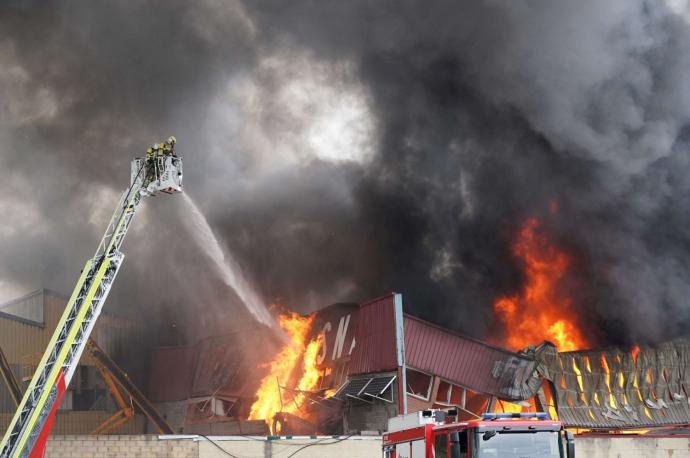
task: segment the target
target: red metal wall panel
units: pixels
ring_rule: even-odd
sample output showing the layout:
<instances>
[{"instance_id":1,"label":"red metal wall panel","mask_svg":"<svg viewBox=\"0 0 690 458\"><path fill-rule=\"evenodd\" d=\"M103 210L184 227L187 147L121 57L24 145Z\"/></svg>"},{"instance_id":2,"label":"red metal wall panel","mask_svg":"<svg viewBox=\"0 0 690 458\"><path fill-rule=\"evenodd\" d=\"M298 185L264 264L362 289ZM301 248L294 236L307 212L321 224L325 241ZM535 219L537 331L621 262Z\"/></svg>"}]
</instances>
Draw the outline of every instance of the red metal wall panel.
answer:
<instances>
[{"instance_id":1,"label":"red metal wall panel","mask_svg":"<svg viewBox=\"0 0 690 458\"><path fill-rule=\"evenodd\" d=\"M404 315L404 333L406 365L478 392L510 398L515 396L516 386L515 370L528 373L534 365L533 361L520 357L514 353L455 333L451 331L408 315ZM395 341L394 308L394 295L392 294L362 305L359 312L355 347L350 364L350 374L376 373L396 370L397 364Z\"/></svg>"},{"instance_id":2,"label":"red metal wall panel","mask_svg":"<svg viewBox=\"0 0 690 458\"><path fill-rule=\"evenodd\" d=\"M505 395L505 382L496 372L497 363L503 369L507 364L520 365L532 362L520 358L514 353L454 333L448 330L405 314L404 322L406 361L408 366L442 378L448 381L482 393Z\"/></svg>"},{"instance_id":3,"label":"red metal wall panel","mask_svg":"<svg viewBox=\"0 0 690 458\"><path fill-rule=\"evenodd\" d=\"M397 368L395 341L394 306L394 293L361 305L358 318L356 337L356 345L353 351L349 370L350 374L373 373L391 371Z\"/></svg>"}]
</instances>

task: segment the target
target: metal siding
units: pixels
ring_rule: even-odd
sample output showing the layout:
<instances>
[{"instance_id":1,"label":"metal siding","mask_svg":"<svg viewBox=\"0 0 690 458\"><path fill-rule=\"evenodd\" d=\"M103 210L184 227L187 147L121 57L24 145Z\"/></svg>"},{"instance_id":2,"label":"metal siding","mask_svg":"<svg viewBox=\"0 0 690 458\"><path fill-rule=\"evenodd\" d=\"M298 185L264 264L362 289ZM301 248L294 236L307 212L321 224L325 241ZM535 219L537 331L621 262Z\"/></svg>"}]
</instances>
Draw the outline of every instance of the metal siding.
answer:
<instances>
[{"instance_id":1,"label":"metal siding","mask_svg":"<svg viewBox=\"0 0 690 458\"><path fill-rule=\"evenodd\" d=\"M505 380L500 377L494 377L493 373L494 367L498 362L516 361L516 364L523 365L534 364L530 360L520 357L514 353L491 346L456 334L450 331L410 316L405 315L405 344L407 352L407 364L411 367L440 377L450 382L478 392L500 396L506 396Z\"/></svg>"},{"instance_id":2,"label":"metal siding","mask_svg":"<svg viewBox=\"0 0 690 458\"><path fill-rule=\"evenodd\" d=\"M511 352L459 335L448 330L408 315L404 315L404 341L407 365L477 392L498 396L507 399L523 398L515 394L523 390L524 381L513 375L515 368L528 373L534 366L534 361ZM357 344L353 353L350 368L350 375L384 372L396 369L395 336L393 302L393 294L362 305L359 312L357 332Z\"/></svg>"},{"instance_id":3,"label":"metal siding","mask_svg":"<svg viewBox=\"0 0 690 458\"><path fill-rule=\"evenodd\" d=\"M55 421L51 430L51 435L82 434L90 434L96 426L108 419L113 413L99 410L97 411L58 411L55 417ZM145 431L146 419L142 414L135 414L133 418L129 421L115 430L112 434L122 435L129 434L143 434ZM14 413L7 413L5 414L0 414L0 429L5 430L8 426Z\"/></svg>"},{"instance_id":4,"label":"metal siding","mask_svg":"<svg viewBox=\"0 0 690 458\"><path fill-rule=\"evenodd\" d=\"M32 304L40 299L42 307L43 324L32 323L25 320L17 319L7 316L0 316L0 345L10 362L21 366L30 361L38 362L46 348L61 316L67 304L68 298L52 291L43 289L23 297ZM120 341L120 343L143 342L143 329L140 324L103 313L94 329L93 337L99 340L99 336L109 336L108 341ZM94 365L89 355L85 352L80 361L80 365ZM116 357L118 352L106 344L105 349L111 356ZM16 375L20 379L25 375L21 369ZM19 307L22 300L16 300L11 302Z\"/></svg>"},{"instance_id":5,"label":"metal siding","mask_svg":"<svg viewBox=\"0 0 690 458\"><path fill-rule=\"evenodd\" d=\"M56 326L67 303L68 298L58 293L43 289L34 292L12 303L19 308L22 300L30 300L29 306L33 308L38 301L42 310L41 315L44 323L33 323L7 316L0 316L0 345L5 353L22 388L25 388L28 382L23 383L22 378L31 376L31 365L35 366L39 361L48 344ZM101 330L110 327L111 319L104 313L96 326L94 336ZM1 410L12 413L16 407L7 403L3 398L0 402L2 406ZM89 355L85 352L80 361L79 366L89 365L93 364ZM141 326L137 325L132 327L141 331ZM78 379L74 378L72 386L77 383ZM0 388L1 391L6 392L6 388ZM128 337L132 338L131 332Z\"/></svg>"},{"instance_id":6,"label":"metal siding","mask_svg":"<svg viewBox=\"0 0 690 458\"><path fill-rule=\"evenodd\" d=\"M5 383L0 383L1 387L0 388L0 413L12 413L17 409L16 403ZM10 364L11 368L16 376L19 372L18 373L19 366L14 364ZM20 383L20 389L22 384Z\"/></svg>"},{"instance_id":7,"label":"metal siding","mask_svg":"<svg viewBox=\"0 0 690 458\"><path fill-rule=\"evenodd\" d=\"M44 290L38 290L4 304L0 305L0 312L5 314L35 323L43 323L44 319L43 314L43 302Z\"/></svg>"},{"instance_id":8,"label":"metal siding","mask_svg":"<svg viewBox=\"0 0 690 458\"><path fill-rule=\"evenodd\" d=\"M44 337L45 329L11 320L0 319L0 343L10 363L22 365L24 358L31 355L35 355L39 358L45 348L46 340ZM23 374L16 374L20 379Z\"/></svg>"},{"instance_id":9,"label":"metal siding","mask_svg":"<svg viewBox=\"0 0 690 458\"><path fill-rule=\"evenodd\" d=\"M350 374L374 373L395 370L397 366L397 358L395 344L394 299L395 295L391 294L382 298L363 304L360 309L358 318L356 339L357 343L352 355L350 366Z\"/></svg>"}]
</instances>

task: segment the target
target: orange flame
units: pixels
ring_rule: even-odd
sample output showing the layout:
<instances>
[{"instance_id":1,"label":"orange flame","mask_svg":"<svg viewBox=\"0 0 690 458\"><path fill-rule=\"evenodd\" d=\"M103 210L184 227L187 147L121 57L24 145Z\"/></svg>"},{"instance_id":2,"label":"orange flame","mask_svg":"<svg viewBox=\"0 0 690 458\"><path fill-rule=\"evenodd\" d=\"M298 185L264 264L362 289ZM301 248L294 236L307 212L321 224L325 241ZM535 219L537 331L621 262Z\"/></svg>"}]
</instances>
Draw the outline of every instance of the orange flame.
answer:
<instances>
[{"instance_id":1,"label":"orange flame","mask_svg":"<svg viewBox=\"0 0 690 458\"><path fill-rule=\"evenodd\" d=\"M256 401L251 405L249 420L263 419L270 423L277 412L284 412L302 416L300 410L305 399L303 392L313 390L317 385L320 374L316 366L316 359L322 342L318 337L307 343L307 339L313 320L315 316L303 317L295 313L279 315L279 323L282 329L286 331L290 342L284 346L271 363L269 373L262 380L256 395ZM283 387L290 385L298 376L299 378L294 390L285 391L281 393Z\"/></svg>"},{"instance_id":2,"label":"orange flame","mask_svg":"<svg viewBox=\"0 0 690 458\"><path fill-rule=\"evenodd\" d=\"M519 404L513 403L506 401L498 400L497 405L498 409L496 410L502 413L519 413L523 411L523 406Z\"/></svg>"},{"instance_id":3,"label":"orange flame","mask_svg":"<svg viewBox=\"0 0 690 458\"><path fill-rule=\"evenodd\" d=\"M637 362L639 355L640 351L640 347L636 345L632 347L631 353L634 363L637 364Z\"/></svg>"},{"instance_id":4,"label":"orange flame","mask_svg":"<svg viewBox=\"0 0 690 458\"><path fill-rule=\"evenodd\" d=\"M514 296L498 298L493 307L507 332L505 343L508 347L518 350L547 338L557 346L559 351L573 351L586 346L586 341L575 323L572 300L561 293L557 287L566 274L570 261L568 256L554 247L540 230L540 223L536 218L529 218L520 230L513 248L514 255L521 260L524 265L527 280L522 292Z\"/></svg>"}]
</instances>

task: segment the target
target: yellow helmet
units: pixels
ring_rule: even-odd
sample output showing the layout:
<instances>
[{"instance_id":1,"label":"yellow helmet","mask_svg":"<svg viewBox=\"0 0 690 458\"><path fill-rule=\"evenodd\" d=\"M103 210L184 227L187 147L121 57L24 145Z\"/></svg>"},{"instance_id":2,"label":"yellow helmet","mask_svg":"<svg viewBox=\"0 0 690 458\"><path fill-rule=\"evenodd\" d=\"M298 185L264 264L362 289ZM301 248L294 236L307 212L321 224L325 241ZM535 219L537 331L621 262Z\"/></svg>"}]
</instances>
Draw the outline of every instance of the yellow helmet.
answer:
<instances>
[{"instance_id":1,"label":"yellow helmet","mask_svg":"<svg viewBox=\"0 0 690 458\"><path fill-rule=\"evenodd\" d=\"M172 145L174 145L176 142L176 138L174 136L170 136L168 139L168 143Z\"/></svg>"}]
</instances>

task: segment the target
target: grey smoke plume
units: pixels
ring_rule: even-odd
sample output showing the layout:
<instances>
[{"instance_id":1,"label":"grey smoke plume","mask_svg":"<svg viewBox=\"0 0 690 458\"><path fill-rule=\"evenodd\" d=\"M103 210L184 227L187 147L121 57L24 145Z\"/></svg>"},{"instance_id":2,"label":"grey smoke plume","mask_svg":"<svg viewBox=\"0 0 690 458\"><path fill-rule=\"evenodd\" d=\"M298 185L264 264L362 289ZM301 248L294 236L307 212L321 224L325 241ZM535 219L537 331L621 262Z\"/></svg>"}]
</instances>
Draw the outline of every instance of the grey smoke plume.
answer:
<instances>
[{"instance_id":1,"label":"grey smoke plume","mask_svg":"<svg viewBox=\"0 0 690 458\"><path fill-rule=\"evenodd\" d=\"M684 0L536 1L419 2L197 1L91 3L71 1L48 5L16 0L0 5L0 165L5 172L0 184L0 293L44 285L68 292L82 263L94 248L127 175L128 159L153 142L175 133L186 160L186 190L195 198L266 298L305 311L334 301L370 299L393 289L403 293L409 311L484 338L492 325L491 305L496 297L521 288L521 268L509 253L513 236L526 217L539 217L551 240L576 258L568 284L590 338L601 344L657 340L684 333L690 321L690 166L688 158L690 103L690 12ZM129 257L112 299L130 313L146 310L154 320L195 320L204 334L219 327L217 314L232 308L233 301L178 223L184 216L174 199L160 198L148 203L125 247Z\"/></svg>"}]
</instances>

